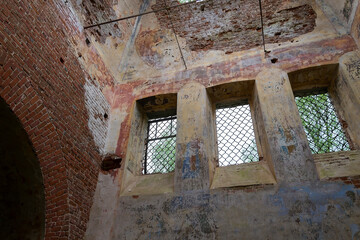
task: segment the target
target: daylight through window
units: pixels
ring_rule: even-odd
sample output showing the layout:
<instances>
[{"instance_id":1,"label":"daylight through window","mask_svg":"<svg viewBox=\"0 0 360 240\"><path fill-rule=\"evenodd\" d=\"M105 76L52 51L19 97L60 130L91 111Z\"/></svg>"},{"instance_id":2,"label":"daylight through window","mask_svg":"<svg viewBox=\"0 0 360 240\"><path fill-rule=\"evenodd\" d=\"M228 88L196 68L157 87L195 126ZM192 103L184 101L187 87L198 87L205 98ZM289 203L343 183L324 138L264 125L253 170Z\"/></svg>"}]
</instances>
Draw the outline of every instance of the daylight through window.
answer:
<instances>
[{"instance_id":1,"label":"daylight through window","mask_svg":"<svg viewBox=\"0 0 360 240\"><path fill-rule=\"evenodd\" d=\"M232 107L216 109L216 121L218 145L219 159L219 166L225 166L258 161L259 160L255 138L254 131L249 104Z\"/></svg>"},{"instance_id":2,"label":"daylight through window","mask_svg":"<svg viewBox=\"0 0 360 240\"><path fill-rule=\"evenodd\" d=\"M302 121L312 153L315 154L350 150L349 144L344 133L341 125L337 116L333 105L326 90L324 91L320 91L303 94L295 94L295 99Z\"/></svg>"},{"instance_id":3,"label":"daylight through window","mask_svg":"<svg viewBox=\"0 0 360 240\"><path fill-rule=\"evenodd\" d=\"M176 116L170 116L170 117L154 119L148 121L147 138L145 142L145 151L143 163L143 174L166 173L174 171L175 167L176 140L176 127L177 121Z\"/></svg>"}]
</instances>

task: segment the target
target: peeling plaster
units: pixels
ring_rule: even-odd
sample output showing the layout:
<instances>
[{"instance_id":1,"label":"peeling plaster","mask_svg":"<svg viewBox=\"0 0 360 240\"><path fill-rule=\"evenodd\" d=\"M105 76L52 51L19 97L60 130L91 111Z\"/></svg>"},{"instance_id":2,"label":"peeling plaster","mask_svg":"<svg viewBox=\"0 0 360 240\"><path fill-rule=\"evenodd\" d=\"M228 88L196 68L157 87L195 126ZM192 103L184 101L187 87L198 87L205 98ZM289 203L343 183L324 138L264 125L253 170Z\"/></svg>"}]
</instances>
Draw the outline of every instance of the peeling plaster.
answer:
<instances>
[{"instance_id":1,"label":"peeling plaster","mask_svg":"<svg viewBox=\"0 0 360 240\"><path fill-rule=\"evenodd\" d=\"M100 154L103 155L105 154L105 142L107 133L108 121L106 116L110 114L110 106L103 94L95 83L88 79L84 86L85 92L85 102L87 110L89 115L88 126L90 130L96 145L99 149Z\"/></svg>"}]
</instances>

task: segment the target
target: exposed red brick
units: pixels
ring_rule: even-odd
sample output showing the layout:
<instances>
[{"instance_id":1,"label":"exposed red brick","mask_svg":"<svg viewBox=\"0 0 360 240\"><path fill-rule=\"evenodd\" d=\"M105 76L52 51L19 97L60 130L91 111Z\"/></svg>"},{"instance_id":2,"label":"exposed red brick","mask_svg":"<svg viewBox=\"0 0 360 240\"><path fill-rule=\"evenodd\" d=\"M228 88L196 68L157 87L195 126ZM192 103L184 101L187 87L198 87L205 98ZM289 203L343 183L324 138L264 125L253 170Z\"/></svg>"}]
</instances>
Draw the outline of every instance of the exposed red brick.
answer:
<instances>
[{"instance_id":1,"label":"exposed red brick","mask_svg":"<svg viewBox=\"0 0 360 240\"><path fill-rule=\"evenodd\" d=\"M329 179L329 181L344 182L342 183L354 185L356 188L360 188L360 176L351 176L347 177L343 177L333 178Z\"/></svg>"},{"instance_id":2,"label":"exposed red brick","mask_svg":"<svg viewBox=\"0 0 360 240\"><path fill-rule=\"evenodd\" d=\"M69 7L64 1L42 1L38 0L30 1L16 1L12 0L1 3L0 17L0 96L6 101L17 116L27 132L39 160L44 181L46 206L45 239L83 239L95 189L101 159L88 127L88 114L84 98L85 91L83 86L90 77L83 69L78 61L78 57L70 44L75 35L78 39L85 39L78 27L78 20ZM105 77L103 81L112 82L111 77ZM97 57L95 53L91 53L93 58ZM104 64L98 62L100 69ZM60 58L65 62L61 63Z\"/></svg>"},{"instance_id":3,"label":"exposed red brick","mask_svg":"<svg viewBox=\"0 0 360 240\"><path fill-rule=\"evenodd\" d=\"M162 27L171 29L173 25L178 35L186 39L187 44L192 51L207 50L223 50L226 54L238 51L248 49L262 45L262 37L259 2L256 0L241 0L237 1L227 0L221 0L217 1L208 1L170 9L171 19L167 15L167 11L160 11L156 13L158 20ZM287 8L282 5L282 1L272 0L264 0L263 5L264 28L266 43L277 43L286 41L314 30L317 15L310 5L305 4L300 6ZM164 8L166 3L167 6L173 6L180 3L176 0L157 0L155 5L152 6L153 10Z\"/></svg>"}]
</instances>

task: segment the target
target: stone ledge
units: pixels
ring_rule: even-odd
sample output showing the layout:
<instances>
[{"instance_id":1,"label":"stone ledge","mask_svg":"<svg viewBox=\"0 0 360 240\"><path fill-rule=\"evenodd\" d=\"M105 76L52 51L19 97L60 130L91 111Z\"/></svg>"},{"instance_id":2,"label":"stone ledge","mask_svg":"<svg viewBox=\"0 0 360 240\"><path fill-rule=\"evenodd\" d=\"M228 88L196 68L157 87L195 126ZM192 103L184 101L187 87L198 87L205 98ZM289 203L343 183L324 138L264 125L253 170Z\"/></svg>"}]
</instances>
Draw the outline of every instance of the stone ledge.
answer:
<instances>
[{"instance_id":1,"label":"stone ledge","mask_svg":"<svg viewBox=\"0 0 360 240\"><path fill-rule=\"evenodd\" d=\"M211 189L220 188L240 186L246 186L264 184L276 184L276 181L270 170L266 161L259 161L261 162L249 163L244 164L222 167L217 167L215 171L214 179L211 186Z\"/></svg>"},{"instance_id":2,"label":"stone ledge","mask_svg":"<svg viewBox=\"0 0 360 240\"><path fill-rule=\"evenodd\" d=\"M159 174L155 174L136 176L133 178L131 183L127 184L126 188L122 191L121 196L147 195L152 195L159 194L170 193L174 192L174 173Z\"/></svg>"},{"instance_id":3,"label":"stone ledge","mask_svg":"<svg viewBox=\"0 0 360 240\"><path fill-rule=\"evenodd\" d=\"M339 177L357 176L360 175L360 150L353 150L355 151L338 152L321 154L313 155L319 177L321 180Z\"/></svg>"}]
</instances>

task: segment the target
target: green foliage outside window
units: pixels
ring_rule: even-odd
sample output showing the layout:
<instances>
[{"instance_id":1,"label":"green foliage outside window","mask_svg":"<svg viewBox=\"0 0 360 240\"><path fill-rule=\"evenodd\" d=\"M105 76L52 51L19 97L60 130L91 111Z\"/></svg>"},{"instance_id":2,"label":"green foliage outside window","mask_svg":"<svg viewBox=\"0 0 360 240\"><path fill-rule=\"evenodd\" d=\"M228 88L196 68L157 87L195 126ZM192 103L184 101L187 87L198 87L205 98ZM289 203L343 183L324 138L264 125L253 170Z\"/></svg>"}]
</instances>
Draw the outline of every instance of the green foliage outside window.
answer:
<instances>
[{"instance_id":1,"label":"green foliage outside window","mask_svg":"<svg viewBox=\"0 0 360 240\"><path fill-rule=\"evenodd\" d=\"M144 155L143 172L144 174L165 173L171 172L175 170L176 136L176 117L172 116L171 117L155 119L149 121L149 127L147 135L145 157Z\"/></svg>"},{"instance_id":2,"label":"green foliage outside window","mask_svg":"<svg viewBox=\"0 0 360 240\"><path fill-rule=\"evenodd\" d=\"M327 93L323 93L319 94L315 94L301 97L296 97L295 100L298 107L303 126L307 136L312 153L315 154L350 150L349 145L333 106Z\"/></svg>"},{"instance_id":3,"label":"green foliage outside window","mask_svg":"<svg viewBox=\"0 0 360 240\"><path fill-rule=\"evenodd\" d=\"M153 173L166 173L171 172L175 170L175 165L176 147L175 143L176 141L176 137L172 138L170 138L164 139L158 142L154 147L154 155L150 161L158 163L155 166ZM169 134L164 134L165 137Z\"/></svg>"}]
</instances>

